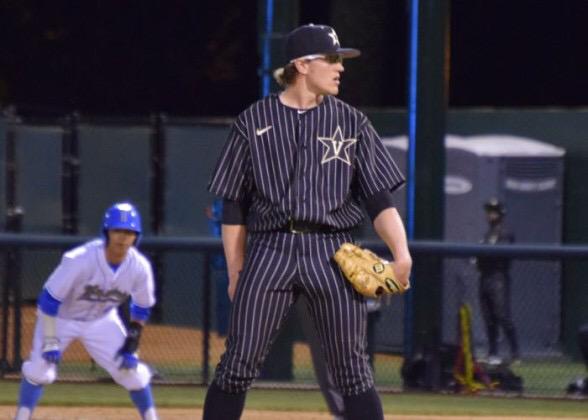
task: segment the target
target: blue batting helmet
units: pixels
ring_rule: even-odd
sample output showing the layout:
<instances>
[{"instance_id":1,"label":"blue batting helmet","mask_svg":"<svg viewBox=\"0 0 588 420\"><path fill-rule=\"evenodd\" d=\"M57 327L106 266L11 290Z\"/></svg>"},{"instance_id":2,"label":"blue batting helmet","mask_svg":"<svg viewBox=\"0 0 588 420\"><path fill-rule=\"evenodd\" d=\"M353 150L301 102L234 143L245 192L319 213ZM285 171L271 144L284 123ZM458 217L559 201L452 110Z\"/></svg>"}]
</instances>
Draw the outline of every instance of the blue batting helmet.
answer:
<instances>
[{"instance_id":1,"label":"blue batting helmet","mask_svg":"<svg viewBox=\"0 0 588 420\"><path fill-rule=\"evenodd\" d=\"M111 229L123 229L132 231L137 234L137 238L135 241L135 245L137 244L142 233L141 218L137 209L130 202L120 202L112 205L106 212L103 219L102 230L103 235L106 239L108 238L107 231Z\"/></svg>"}]
</instances>

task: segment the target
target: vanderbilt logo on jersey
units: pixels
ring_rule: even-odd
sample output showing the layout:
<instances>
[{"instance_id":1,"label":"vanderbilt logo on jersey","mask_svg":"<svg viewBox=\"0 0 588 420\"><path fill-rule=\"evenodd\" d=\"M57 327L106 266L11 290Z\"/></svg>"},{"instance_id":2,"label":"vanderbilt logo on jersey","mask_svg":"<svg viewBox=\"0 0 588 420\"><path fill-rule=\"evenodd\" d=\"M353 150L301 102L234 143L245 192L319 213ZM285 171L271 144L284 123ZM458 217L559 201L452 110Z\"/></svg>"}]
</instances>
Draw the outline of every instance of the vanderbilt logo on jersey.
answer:
<instances>
[{"instance_id":1,"label":"vanderbilt logo on jersey","mask_svg":"<svg viewBox=\"0 0 588 420\"><path fill-rule=\"evenodd\" d=\"M317 137L320 142L322 143L325 148L321 163L324 164L332 160L339 160L351 166L351 162L348 149L358 141L354 138L344 139L342 133L340 126L337 127L332 137Z\"/></svg>"},{"instance_id":2,"label":"vanderbilt logo on jersey","mask_svg":"<svg viewBox=\"0 0 588 420\"><path fill-rule=\"evenodd\" d=\"M128 298L128 294L122 292L117 289L106 290L102 290L99 286L93 285L86 285L83 294L79 298L79 300L84 300L94 302L103 302L122 303Z\"/></svg>"}]
</instances>

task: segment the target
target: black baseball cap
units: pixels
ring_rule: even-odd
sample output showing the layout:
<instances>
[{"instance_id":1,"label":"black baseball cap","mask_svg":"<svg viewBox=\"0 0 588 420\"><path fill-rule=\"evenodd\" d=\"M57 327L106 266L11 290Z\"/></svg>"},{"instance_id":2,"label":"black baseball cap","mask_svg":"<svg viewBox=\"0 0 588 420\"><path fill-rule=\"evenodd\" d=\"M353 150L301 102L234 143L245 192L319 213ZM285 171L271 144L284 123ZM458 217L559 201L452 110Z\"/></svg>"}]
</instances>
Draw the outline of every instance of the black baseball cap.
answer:
<instances>
[{"instance_id":1,"label":"black baseball cap","mask_svg":"<svg viewBox=\"0 0 588 420\"><path fill-rule=\"evenodd\" d=\"M341 48L338 37L335 31L332 27L324 25L307 24L296 28L287 35L285 43L285 54L286 62L289 63L297 59L308 56L320 54L338 54L345 58L353 58L358 56L362 53L358 49L348 48Z\"/></svg>"}]
</instances>

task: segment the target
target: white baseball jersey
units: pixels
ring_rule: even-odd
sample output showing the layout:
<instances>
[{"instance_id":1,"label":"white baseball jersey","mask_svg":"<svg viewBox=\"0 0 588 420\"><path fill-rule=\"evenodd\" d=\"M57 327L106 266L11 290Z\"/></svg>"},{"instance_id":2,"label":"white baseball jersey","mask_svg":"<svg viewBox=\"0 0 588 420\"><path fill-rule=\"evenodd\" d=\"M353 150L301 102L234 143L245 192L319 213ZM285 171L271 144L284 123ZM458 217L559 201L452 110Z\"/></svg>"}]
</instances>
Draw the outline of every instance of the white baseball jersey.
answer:
<instances>
[{"instance_id":1,"label":"white baseball jersey","mask_svg":"<svg viewBox=\"0 0 588 420\"><path fill-rule=\"evenodd\" d=\"M96 239L67 252L63 256L61 262L50 276L44 286L53 297L61 302L57 317L67 319L79 321L91 321L99 318L120 305L130 296L135 305L145 308L151 308L155 303L153 274L151 265L145 256L140 253L134 246L130 248L126 257L115 272L109 265L105 256L105 247L103 239Z\"/></svg>"}]
</instances>

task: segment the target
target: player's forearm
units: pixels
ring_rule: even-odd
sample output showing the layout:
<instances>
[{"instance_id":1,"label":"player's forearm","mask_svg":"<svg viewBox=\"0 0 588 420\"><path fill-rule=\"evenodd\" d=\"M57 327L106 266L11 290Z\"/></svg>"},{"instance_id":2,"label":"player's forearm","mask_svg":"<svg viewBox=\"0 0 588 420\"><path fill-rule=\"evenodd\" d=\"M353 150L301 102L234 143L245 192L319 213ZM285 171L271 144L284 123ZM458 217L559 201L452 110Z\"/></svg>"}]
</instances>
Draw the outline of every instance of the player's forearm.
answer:
<instances>
[{"instance_id":1,"label":"player's forearm","mask_svg":"<svg viewBox=\"0 0 588 420\"><path fill-rule=\"evenodd\" d=\"M235 295L240 274L244 264L247 230L245 225L234 225L222 224L222 237L228 274L229 284L227 291L230 300L233 300Z\"/></svg>"},{"instance_id":2,"label":"player's forearm","mask_svg":"<svg viewBox=\"0 0 588 420\"><path fill-rule=\"evenodd\" d=\"M39 314L43 328L43 335L45 340L51 339L55 339L57 337L56 324L56 320L55 316L49 315L41 310Z\"/></svg>"},{"instance_id":3,"label":"player's forearm","mask_svg":"<svg viewBox=\"0 0 588 420\"><path fill-rule=\"evenodd\" d=\"M222 224L222 239L226 262L229 273L238 273L242 269L244 261L247 235L247 229L245 225L232 225Z\"/></svg>"},{"instance_id":4,"label":"player's forearm","mask_svg":"<svg viewBox=\"0 0 588 420\"><path fill-rule=\"evenodd\" d=\"M56 336L56 317L58 313L61 302L53 297L50 293L47 288L44 287L38 299L39 317L43 326L43 331L45 339L54 339Z\"/></svg>"},{"instance_id":5,"label":"player's forearm","mask_svg":"<svg viewBox=\"0 0 588 420\"><path fill-rule=\"evenodd\" d=\"M379 213L373 222L374 229L378 235L386 244L390 250L394 258L394 262L403 276L408 276L412 266L412 258L408 247L408 243L405 230L404 225L400 216L395 208L387 208Z\"/></svg>"}]
</instances>

